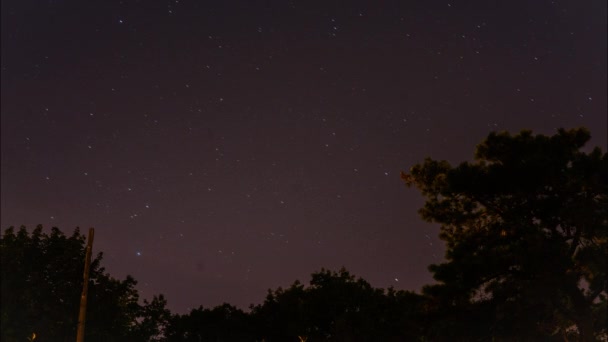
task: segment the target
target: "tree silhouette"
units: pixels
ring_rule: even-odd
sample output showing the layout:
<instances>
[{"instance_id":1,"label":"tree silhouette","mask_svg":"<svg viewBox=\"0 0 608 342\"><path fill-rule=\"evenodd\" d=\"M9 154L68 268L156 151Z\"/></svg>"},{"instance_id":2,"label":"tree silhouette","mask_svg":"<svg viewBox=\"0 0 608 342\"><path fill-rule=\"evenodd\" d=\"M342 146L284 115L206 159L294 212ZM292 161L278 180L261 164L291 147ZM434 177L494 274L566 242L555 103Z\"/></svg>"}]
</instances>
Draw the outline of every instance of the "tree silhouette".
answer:
<instances>
[{"instance_id":1,"label":"tree silhouette","mask_svg":"<svg viewBox=\"0 0 608 342\"><path fill-rule=\"evenodd\" d=\"M425 220L442 224L440 236L447 244L446 262L429 266L439 284L424 287L424 293L433 299L436 339L465 340L493 338L499 339L562 340L569 337L582 341L590 341L606 335L606 264L608 249L607 231L608 189L608 157L598 147L587 153L581 150L591 137L586 129L561 130L554 136L534 135L528 130L513 136L507 133L491 133L477 148L474 162L465 162L453 168L448 162L427 159L421 164L412 167L409 174L402 173L402 177L408 186L416 186L427 199L420 213Z\"/></svg>"},{"instance_id":2,"label":"tree silhouette","mask_svg":"<svg viewBox=\"0 0 608 342\"><path fill-rule=\"evenodd\" d=\"M197 309L193 309L189 314L183 315L174 315L170 320L165 337L167 342L215 342L220 341L227 342L254 341L255 339L253 328L250 322L250 317L240 309L225 303L212 309L204 309L202 306Z\"/></svg>"},{"instance_id":3,"label":"tree silhouette","mask_svg":"<svg viewBox=\"0 0 608 342\"><path fill-rule=\"evenodd\" d=\"M82 272L84 264L85 246L85 238L77 228L70 237L66 237L59 229L53 227L49 236L42 232L42 226L38 226L30 235L23 226L15 233L13 226L6 230L0 240L1 299L0 340L5 341L24 341L35 333L36 341L70 341L75 340L80 296L83 279ZM85 339L89 341L150 341L158 337L162 332L163 315L167 315L164 297L156 297L149 303L145 301L143 306L138 303L139 296L135 286L137 282L131 276L122 281L110 277L101 266L102 255L101 253L91 262Z\"/></svg>"},{"instance_id":4,"label":"tree silhouette","mask_svg":"<svg viewBox=\"0 0 608 342\"><path fill-rule=\"evenodd\" d=\"M534 135L527 130L513 136L507 133L491 133L477 148L474 161L452 166L448 162L428 159L401 176L408 186L417 186L427 200L420 212L424 219L441 225L440 237L447 243L446 262L429 267L438 283L424 287L422 295L411 292L379 289L343 269L336 272L323 269L313 274L308 286L297 281L285 289L269 290L264 302L245 312L227 303L208 310L200 307L184 315L171 315L162 294L140 304L135 279L114 280L101 266L102 254L98 254L91 264L85 341L266 341L349 341L523 341L606 340L608 232L608 156L598 148L586 152L582 149L591 137L586 129L560 130L553 136ZM5 341L70 341L75 338L86 240L77 228L69 238L55 227L47 236L39 226L30 233L24 227L7 229L0 239L1 304L0 309L0 340Z\"/></svg>"},{"instance_id":5,"label":"tree silhouette","mask_svg":"<svg viewBox=\"0 0 608 342\"><path fill-rule=\"evenodd\" d=\"M343 268L338 273L323 269L319 272L313 273L308 287L297 281L285 290L281 288L269 292L263 304L253 307L252 314L254 320L261 329L258 339L268 341L294 341L305 340L309 342L320 341L393 341L414 340L422 335L422 328L418 319L425 300L422 296L409 292L377 289L361 278L356 278Z\"/></svg>"}]
</instances>

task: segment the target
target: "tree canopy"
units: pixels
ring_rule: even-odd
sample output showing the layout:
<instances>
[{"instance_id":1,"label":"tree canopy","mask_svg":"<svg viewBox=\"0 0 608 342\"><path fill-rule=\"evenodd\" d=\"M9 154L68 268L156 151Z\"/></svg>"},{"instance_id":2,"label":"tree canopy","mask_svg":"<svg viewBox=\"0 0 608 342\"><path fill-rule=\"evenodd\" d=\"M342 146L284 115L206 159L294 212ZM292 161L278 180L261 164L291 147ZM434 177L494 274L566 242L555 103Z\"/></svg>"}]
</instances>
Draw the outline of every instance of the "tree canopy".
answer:
<instances>
[{"instance_id":1,"label":"tree canopy","mask_svg":"<svg viewBox=\"0 0 608 342\"><path fill-rule=\"evenodd\" d=\"M445 261L428 267L437 282L424 287L421 293L374 288L366 281L351 274L344 268L336 272L323 269L313 274L307 285L297 281L287 288L269 289L265 301L245 311L226 303L212 308L199 307L186 314L173 314L166 308L167 302L161 294L149 300L140 300L135 279L129 276L122 280L111 277L101 265L101 252L93 259L90 270L88 306L85 338L86 342L105 341L210 341L282 341L366 341L584 341L607 340L608 182L608 155L598 148L584 149L591 136L586 129L560 130L553 136L535 135L526 130L518 134L492 133L477 147L474 160L453 166L449 162L427 159L401 175L405 183L418 188L427 199L420 213L425 220L440 224L440 236L446 243ZM36 341L71 341L75 338L85 252L85 238L77 228L70 237L53 227L48 234L39 226L30 232L24 227L6 229L0 239L0 270L1 274L0 337L1 341L26 341L36 335Z\"/></svg>"},{"instance_id":2,"label":"tree canopy","mask_svg":"<svg viewBox=\"0 0 608 342\"><path fill-rule=\"evenodd\" d=\"M322 270L312 274L308 287L298 281L285 289L269 290L263 304L251 306L249 314L226 303L212 309L197 308L185 315L175 315L171 320L166 336L168 342L176 341L264 341L268 342L297 341L380 341L392 341L415 340L422 330L422 326L414 319L420 311L423 297L412 292L376 289L361 278L356 278L343 268L337 272Z\"/></svg>"},{"instance_id":3,"label":"tree canopy","mask_svg":"<svg viewBox=\"0 0 608 342\"><path fill-rule=\"evenodd\" d=\"M0 336L1 341L23 341L34 333L39 341L70 341L75 340L80 297L83 281L83 273L85 249L85 237L77 228L69 238L57 228L52 228L50 235L43 232L42 226L39 226L30 233L22 226L16 233L13 227L5 230L0 242L1 279ZM169 313L164 307L166 302L162 295L155 297L149 302L139 303L139 296L135 286L137 282L131 277L121 280L113 279L101 266L102 254L100 253L91 261L89 284L88 305L85 337L86 341L150 341L160 336L163 323Z\"/></svg>"},{"instance_id":4,"label":"tree canopy","mask_svg":"<svg viewBox=\"0 0 608 342\"><path fill-rule=\"evenodd\" d=\"M490 337L506 339L523 338L538 340L553 337L561 339L571 337L581 341L590 341L606 334L606 312L608 240L608 156L597 147L586 153L582 149L591 137L586 129L560 130L552 136L534 135L528 130L512 136L508 133L491 133L477 148L474 161L452 166L447 162L427 159L401 175L407 185L417 187L427 199L420 213L424 220L441 224L440 237L447 243L446 262L429 266L438 284L426 286L423 293L434 299L438 314L436 332L448 333L453 337L484 339Z\"/></svg>"},{"instance_id":5,"label":"tree canopy","mask_svg":"<svg viewBox=\"0 0 608 342\"><path fill-rule=\"evenodd\" d=\"M415 323L415 316L420 312L422 297L414 293L405 291L385 290L372 287L367 281L355 277L343 268L337 272L323 270L312 274L309 286L304 286L298 280L287 289L280 288L269 292L263 304L253 307L253 312L259 326L264 327L264 336L266 341L290 341L296 336L306 337L310 341L394 341L410 340L421 331L421 327Z\"/></svg>"},{"instance_id":6,"label":"tree canopy","mask_svg":"<svg viewBox=\"0 0 608 342\"><path fill-rule=\"evenodd\" d=\"M308 287L297 281L286 289L269 290L265 301L246 312L226 303L211 309L200 307L184 315L170 313L166 308L166 301L162 295L140 302L135 279L128 277L123 280L113 279L101 266L102 256L101 252L91 263L85 341L207 341L211 342L224 341L310 341L400 341L418 335L422 328L415 322L423 301L422 296L410 292L378 289L343 269L338 272L323 270L313 273ZM16 233L13 227L6 229L0 241L2 282L1 341L24 341L36 333L36 341L71 341L75 339L85 251L85 238L77 228L69 238L57 228L52 228L50 234L44 233L41 225L30 233L22 226Z\"/></svg>"}]
</instances>

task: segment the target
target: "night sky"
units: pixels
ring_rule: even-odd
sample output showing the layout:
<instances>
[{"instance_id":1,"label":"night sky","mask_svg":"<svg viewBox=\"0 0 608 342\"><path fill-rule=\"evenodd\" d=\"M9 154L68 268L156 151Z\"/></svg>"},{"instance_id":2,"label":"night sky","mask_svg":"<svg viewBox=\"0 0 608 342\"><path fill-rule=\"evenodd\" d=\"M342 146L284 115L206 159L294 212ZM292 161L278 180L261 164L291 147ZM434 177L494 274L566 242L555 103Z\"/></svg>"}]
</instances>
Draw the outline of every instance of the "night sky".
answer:
<instances>
[{"instance_id":1,"label":"night sky","mask_svg":"<svg viewBox=\"0 0 608 342\"><path fill-rule=\"evenodd\" d=\"M606 1L174 1L1 0L1 226L57 226L69 235L76 226L96 229L95 251L103 251L106 270L115 277L134 276L143 297L164 293L174 313L228 302L243 308L263 301L267 289L291 284L296 278L307 283L310 274L323 267L335 270L342 266L377 287L416 290L433 280L426 267L443 259L443 243L437 238L438 226L423 222L417 213L424 200L416 189L406 188L398 174L427 157L458 162L472 159L475 146L491 131L531 129L538 133L553 134L557 128L590 127L593 145L606 146L607 106Z\"/></svg>"}]
</instances>

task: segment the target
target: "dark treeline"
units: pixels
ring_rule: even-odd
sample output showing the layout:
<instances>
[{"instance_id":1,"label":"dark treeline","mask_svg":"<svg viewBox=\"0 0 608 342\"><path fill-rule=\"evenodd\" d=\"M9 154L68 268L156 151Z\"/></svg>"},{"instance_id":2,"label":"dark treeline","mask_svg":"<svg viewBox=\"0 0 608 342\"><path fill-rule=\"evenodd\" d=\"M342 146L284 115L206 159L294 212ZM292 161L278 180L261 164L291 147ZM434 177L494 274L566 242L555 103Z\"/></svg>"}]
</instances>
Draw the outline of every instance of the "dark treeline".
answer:
<instances>
[{"instance_id":1,"label":"dark treeline","mask_svg":"<svg viewBox=\"0 0 608 342\"><path fill-rule=\"evenodd\" d=\"M309 341L323 340L358 341L396 341L411 340L424 335L421 312L425 312L425 300L423 296L410 292L376 289L364 280L356 278L343 269L337 272L323 270L313 274L308 287L296 281L288 288L269 291L263 303L252 307L246 312L228 304L210 308L200 307L185 315L171 314L166 308L166 301L162 295L140 304L135 280L129 276L124 280L115 280L100 267L102 256L100 253L92 263L90 277L86 341L285 341L298 340L298 336ZM37 334L37 341L73 341L76 330L85 247L85 237L77 228L70 237L54 227L47 235L40 225L30 233L23 227L16 231L10 227L2 237L2 341L23 341L33 333Z\"/></svg>"},{"instance_id":2,"label":"dark treeline","mask_svg":"<svg viewBox=\"0 0 608 342\"><path fill-rule=\"evenodd\" d=\"M343 269L338 271L322 270L313 274L307 286L297 281L288 288L269 290L263 302L244 311L228 304L210 308L200 307L183 316L166 310L166 299L161 294L149 300L140 300L134 278L119 280L110 276L101 265L102 253L92 260L85 337L86 341L385 341L586 341L607 340L608 182L608 156L598 148L585 152L581 150L591 137L586 129L561 130L553 136L534 135L526 130L515 136L504 133L492 133L478 146L474 161L452 166L448 162L428 159L402 175L404 182L419 189L427 200L420 212L422 218L441 225L440 237L446 242L445 262L428 266L437 282L424 287L420 293L373 288L369 283ZM77 228L69 237L55 227L48 234L39 226L29 233L25 227L6 229L1 238L1 341L75 341L85 250L85 238Z\"/></svg>"},{"instance_id":3,"label":"dark treeline","mask_svg":"<svg viewBox=\"0 0 608 342\"><path fill-rule=\"evenodd\" d=\"M113 279L100 265L103 257L100 253L91 264L85 341L298 341L298 336L309 341L329 340L350 341L393 341L413 340L425 334L422 322L426 302L423 296L410 292L376 289L364 280L356 278L343 269L337 272L323 270L313 274L308 287L296 281L288 288L269 291L262 305L251 306L247 313L226 303L211 309L200 307L185 315L171 314L166 308L166 301L163 296L156 296L151 300L140 303L135 279L128 277L124 280ZM26 341L26 337L36 333L38 341L73 341L75 337L85 251L85 237L77 228L70 237L54 227L49 235L39 226L30 233L23 227L16 231L12 228L7 229L2 236L2 341Z\"/></svg>"}]
</instances>

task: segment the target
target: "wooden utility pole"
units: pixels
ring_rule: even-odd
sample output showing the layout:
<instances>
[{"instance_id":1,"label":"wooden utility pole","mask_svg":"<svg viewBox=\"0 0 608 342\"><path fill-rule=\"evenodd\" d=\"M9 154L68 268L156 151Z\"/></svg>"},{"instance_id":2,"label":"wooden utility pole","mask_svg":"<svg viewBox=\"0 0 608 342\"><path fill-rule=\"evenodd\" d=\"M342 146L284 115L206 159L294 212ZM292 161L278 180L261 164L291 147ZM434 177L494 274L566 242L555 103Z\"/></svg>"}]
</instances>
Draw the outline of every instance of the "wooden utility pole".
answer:
<instances>
[{"instance_id":1,"label":"wooden utility pole","mask_svg":"<svg viewBox=\"0 0 608 342\"><path fill-rule=\"evenodd\" d=\"M93 243L94 235L94 228L90 228L88 234L86 251L85 260L83 280L83 285L82 292L80 300L80 307L78 320L78 324L77 337L76 342L84 342L84 334L86 314L87 296L88 292L89 272L91 260L92 247Z\"/></svg>"}]
</instances>

